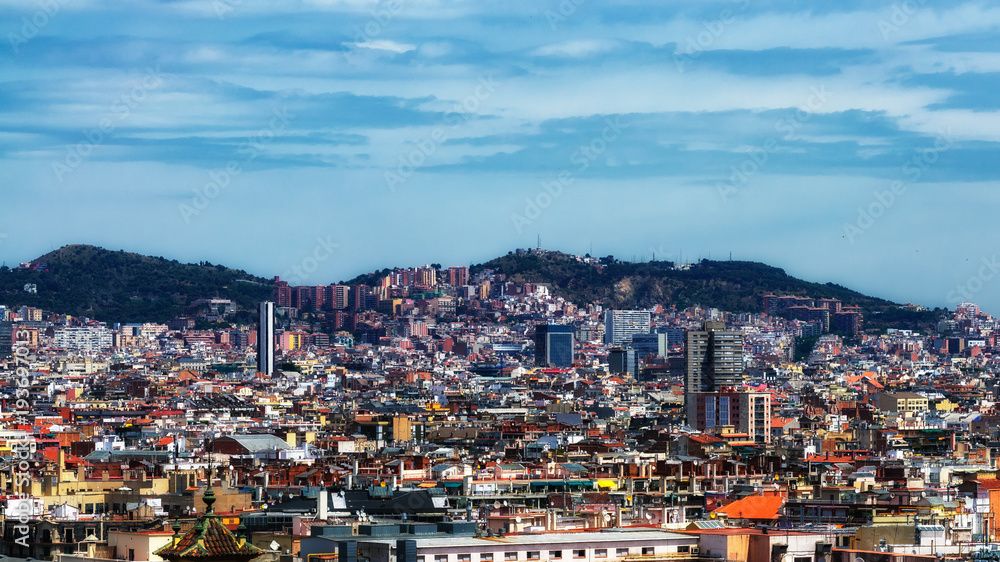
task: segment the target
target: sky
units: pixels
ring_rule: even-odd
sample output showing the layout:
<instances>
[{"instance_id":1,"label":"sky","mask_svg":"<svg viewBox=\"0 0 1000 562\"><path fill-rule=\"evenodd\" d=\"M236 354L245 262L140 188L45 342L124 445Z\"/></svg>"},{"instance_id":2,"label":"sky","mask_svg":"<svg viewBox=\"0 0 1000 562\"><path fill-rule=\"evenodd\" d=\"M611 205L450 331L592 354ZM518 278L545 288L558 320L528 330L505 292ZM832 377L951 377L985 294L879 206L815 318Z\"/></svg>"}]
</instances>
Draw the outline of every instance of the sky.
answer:
<instances>
[{"instance_id":1,"label":"sky","mask_svg":"<svg viewBox=\"0 0 1000 562\"><path fill-rule=\"evenodd\" d=\"M192 262L208 261L307 284L331 283L384 267L480 263L519 247L534 247L638 260L742 259L768 263L806 280L837 283L879 297L931 307L971 302L1000 315L1000 221L996 221L1000 159L1000 6L992 2L688 0L288 0L7 0L0 4L0 165L0 256L8 265L32 259L64 244L84 243Z\"/></svg>"}]
</instances>

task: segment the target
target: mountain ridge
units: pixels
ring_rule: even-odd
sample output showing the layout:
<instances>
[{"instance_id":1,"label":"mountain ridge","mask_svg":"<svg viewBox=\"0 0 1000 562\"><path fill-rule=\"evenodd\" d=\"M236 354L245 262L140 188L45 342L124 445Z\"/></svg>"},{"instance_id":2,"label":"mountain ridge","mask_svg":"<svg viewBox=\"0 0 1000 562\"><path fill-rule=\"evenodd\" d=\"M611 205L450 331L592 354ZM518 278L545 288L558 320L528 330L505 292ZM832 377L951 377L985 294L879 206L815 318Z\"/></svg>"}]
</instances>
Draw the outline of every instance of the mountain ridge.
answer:
<instances>
[{"instance_id":1,"label":"mountain ridge","mask_svg":"<svg viewBox=\"0 0 1000 562\"><path fill-rule=\"evenodd\" d=\"M554 293L580 305L596 302L610 308L650 308L658 304L682 309L694 305L734 312L762 313L764 294L771 293L838 299L845 305L859 305L865 312L866 327L930 328L936 321L936 311L913 312L901 309L897 303L858 292L833 283L815 283L790 276L782 269L758 262L701 260L694 264L679 266L669 261L627 262L608 256L602 258L580 257L559 251L516 251L470 267L471 275L487 269L506 275L509 282L549 284ZM175 260L78 244L65 246L37 258L29 269L0 269L0 302L10 305L24 305L111 322L165 321L190 311L193 301L218 297L229 299L246 311L271 296L272 280L207 262L183 264ZM392 269L387 268L353 278L346 284L373 284ZM22 287L28 282L38 286L38 294L27 294Z\"/></svg>"}]
</instances>

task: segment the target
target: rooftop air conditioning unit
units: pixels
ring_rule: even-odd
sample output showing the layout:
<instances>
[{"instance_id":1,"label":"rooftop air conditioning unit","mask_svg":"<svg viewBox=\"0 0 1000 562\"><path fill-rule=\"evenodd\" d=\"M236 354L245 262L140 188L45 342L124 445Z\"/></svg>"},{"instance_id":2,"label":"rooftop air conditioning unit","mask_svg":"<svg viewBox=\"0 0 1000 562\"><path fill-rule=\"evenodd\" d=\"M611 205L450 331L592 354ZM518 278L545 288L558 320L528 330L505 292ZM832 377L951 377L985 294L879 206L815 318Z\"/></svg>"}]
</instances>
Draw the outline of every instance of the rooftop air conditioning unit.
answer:
<instances>
[{"instance_id":1,"label":"rooftop air conditioning unit","mask_svg":"<svg viewBox=\"0 0 1000 562\"><path fill-rule=\"evenodd\" d=\"M696 555L700 554L700 548L697 546L692 546L690 549L690 554Z\"/></svg>"}]
</instances>

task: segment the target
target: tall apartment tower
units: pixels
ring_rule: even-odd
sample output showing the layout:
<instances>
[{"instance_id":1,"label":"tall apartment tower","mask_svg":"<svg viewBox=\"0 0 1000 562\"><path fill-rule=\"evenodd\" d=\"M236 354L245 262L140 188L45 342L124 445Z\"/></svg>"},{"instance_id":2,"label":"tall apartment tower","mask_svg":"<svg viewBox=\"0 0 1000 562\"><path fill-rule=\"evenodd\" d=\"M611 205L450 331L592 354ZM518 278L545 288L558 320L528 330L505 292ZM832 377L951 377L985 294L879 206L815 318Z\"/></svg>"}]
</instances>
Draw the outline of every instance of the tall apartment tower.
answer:
<instances>
[{"instance_id":1,"label":"tall apartment tower","mask_svg":"<svg viewBox=\"0 0 1000 562\"><path fill-rule=\"evenodd\" d=\"M605 344L612 345L619 345L631 343L632 334L649 334L651 322L651 315L649 311L627 310L607 310L605 314Z\"/></svg>"},{"instance_id":2,"label":"tall apartment tower","mask_svg":"<svg viewBox=\"0 0 1000 562\"><path fill-rule=\"evenodd\" d=\"M274 368L275 332L274 321L274 302L265 301L259 304L259 315L257 329L257 371L270 376L274 373Z\"/></svg>"},{"instance_id":3,"label":"tall apartment tower","mask_svg":"<svg viewBox=\"0 0 1000 562\"><path fill-rule=\"evenodd\" d=\"M767 393L744 391L730 388L715 392L697 393L692 396L695 406L695 418L689 418L689 425L700 431L708 431L718 426L732 426L741 433L745 433L750 440L759 443L771 443L771 414L770 401L771 395Z\"/></svg>"},{"instance_id":4,"label":"tall apartment tower","mask_svg":"<svg viewBox=\"0 0 1000 562\"><path fill-rule=\"evenodd\" d=\"M685 394L688 424L692 425L697 418L697 394L716 392L728 387L739 387L743 382L743 341L741 332L726 330L723 322L705 322L701 331L687 331L686 336Z\"/></svg>"},{"instance_id":5,"label":"tall apartment tower","mask_svg":"<svg viewBox=\"0 0 1000 562\"><path fill-rule=\"evenodd\" d=\"M344 310L348 308L350 298L349 296L351 287L344 285L333 285L331 288L331 308L334 310Z\"/></svg>"},{"instance_id":6,"label":"tall apartment tower","mask_svg":"<svg viewBox=\"0 0 1000 562\"><path fill-rule=\"evenodd\" d=\"M469 280L469 274L468 267L460 266L448 267L448 283L454 287L460 287L468 284Z\"/></svg>"}]
</instances>

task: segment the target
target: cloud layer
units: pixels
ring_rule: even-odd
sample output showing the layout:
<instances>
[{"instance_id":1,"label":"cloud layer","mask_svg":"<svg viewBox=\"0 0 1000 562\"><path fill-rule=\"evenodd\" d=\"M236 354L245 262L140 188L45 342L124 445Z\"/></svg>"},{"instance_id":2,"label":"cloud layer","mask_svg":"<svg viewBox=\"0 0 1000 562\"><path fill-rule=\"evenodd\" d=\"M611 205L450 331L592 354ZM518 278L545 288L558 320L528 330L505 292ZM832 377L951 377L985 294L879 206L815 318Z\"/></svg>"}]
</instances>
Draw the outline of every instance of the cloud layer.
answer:
<instances>
[{"instance_id":1,"label":"cloud layer","mask_svg":"<svg viewBox=\"0 0 1000 562\"><path fill-rule=\"evenodd\" d=\"M881 5L858 1L808 9L789 1L383 0L320 0L276 3L251 0L167 1L23 0L0 6L7 42L0 69L0 171L8 217L0 229L0 253L11 262L29 259L55 245L81 241L228 264L272 275L311 251L316 236L339 236L342 251L313 274L318 284L387 265L487 258L542 237L548 247L625 256L695 259L712 253L771 262L812 280L834 281L896 300L954 306L949 292L976 271L962 267L993 254L997 228L985 213L995 198L1000 144L998 9L983 1L938 5L918 0ZM986 289L974 299L1000 313L1000 297Z\"/></svg>"}]
</instances>

